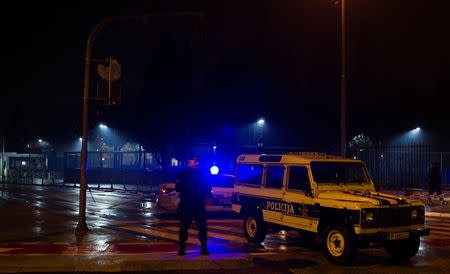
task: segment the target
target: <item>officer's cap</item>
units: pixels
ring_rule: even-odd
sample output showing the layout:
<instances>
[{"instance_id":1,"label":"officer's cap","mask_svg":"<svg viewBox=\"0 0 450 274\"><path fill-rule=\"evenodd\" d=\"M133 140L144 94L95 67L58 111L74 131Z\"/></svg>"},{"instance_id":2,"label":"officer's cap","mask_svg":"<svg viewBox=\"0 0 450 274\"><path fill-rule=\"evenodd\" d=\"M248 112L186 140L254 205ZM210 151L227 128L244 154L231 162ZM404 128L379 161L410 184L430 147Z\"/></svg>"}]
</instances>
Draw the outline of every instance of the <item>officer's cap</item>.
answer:
<instances>
[{"instance_id":1,"label":"officer's cap","mask_svg":"<svg viewBox=\"0 0 450 274\"><path fill-rule=\"evenodd\" d=\"M189 160L194 160L198 161L199 160L197 156L194 154L193 154L189 156Z\"/></svg>"}]
</instances>

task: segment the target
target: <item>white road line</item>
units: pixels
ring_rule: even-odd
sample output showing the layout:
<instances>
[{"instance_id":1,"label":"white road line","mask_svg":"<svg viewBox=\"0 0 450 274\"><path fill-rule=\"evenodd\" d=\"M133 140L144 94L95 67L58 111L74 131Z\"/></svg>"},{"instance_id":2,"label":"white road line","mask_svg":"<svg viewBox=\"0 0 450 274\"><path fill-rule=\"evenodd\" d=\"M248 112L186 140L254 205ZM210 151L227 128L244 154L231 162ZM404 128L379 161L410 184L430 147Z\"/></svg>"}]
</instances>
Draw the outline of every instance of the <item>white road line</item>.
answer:
<instances>
[{"instance_id":1,"label":"white road line","mask_svg":"<svg viewBox=\"0 0 450 274\"><path fill-rule=\"evenodd\" d=\"M119 227L119 228L128 230L136 232L153 236L172 240L179 241L179 238L178 233L174 233L156 230L158 229L152 229L140 227L134 227L126 226L124 227ZM194 237L189 237L187 243L200 245L200 241Z\"/></svg>"},{"instance_id":2,"label":"white road line","mask_svg":"<svg viewBox=\"0 0 450 274\"><path fill-rule=\"evenodd\" d=\"M430 220L432 220L444 222L449 222L450 220L449 218L441 218L438 216L426 216L425 219L425 221Z\"/></svg>"},{"instance_id":3,"label":"white road line","mask_svg":"<svg viewBox=\"0 0 450 274\"><path fill-rule=\"evenodd\" d=\"M231 227L217 226L213 225L215 226L209 226L208 224L208 228L220 230L233 232L235 233L239 233L243 234L243 230L242 227Z\"/></svg>"},{"instance_id":4,"label":"white road line","mask_svg":"<svg viewBox=\"0 0 450 274\"><path fill-rule=\"evenodd\" d=\"M247 240L241 237L219 233L208 231L208 238L212 238L220 240L227 240L231 241L235 243L247 243ZM180 229L177 227L165 227L165 229L167 229L171 231L177 231ZM199 230L195 229L189 229L189 232L197 234L199 233ZM221 227L223 231L223 229L225 227Z\"/></svg>"},{"instance_id":5,"label":"white road line","mask_svg":"<svg viewBox=\"0 0 450 274\"><path fill-rule=\"evenodd\" d=\"M430 233L430 235L449 235L450 237L450 232L440 231L435 230L431 230Z\"/></svg>"},{"instance_id":6,"label":"white road line","mask_svg":"<svg viewBox=\"0 0 450 274\"><path fill-rule=\"evenodd\" d=\"M433 239L444 240L448 240L446 239L450 240L450 237L440 236L435 235L431 235L429 236L424 236L428 239Z\"/></svg>"},{"instance_id":7,"label":"white road line","mask_svg":"<svg viewBox=\"0 0 450 274\"><path fill-rule=\"evenodd\" d=\"M446 230L450 231L450 227L448 225L434 224L426 224L425 227L428 228L437 229Z\"/></svg>"}]
</instances>

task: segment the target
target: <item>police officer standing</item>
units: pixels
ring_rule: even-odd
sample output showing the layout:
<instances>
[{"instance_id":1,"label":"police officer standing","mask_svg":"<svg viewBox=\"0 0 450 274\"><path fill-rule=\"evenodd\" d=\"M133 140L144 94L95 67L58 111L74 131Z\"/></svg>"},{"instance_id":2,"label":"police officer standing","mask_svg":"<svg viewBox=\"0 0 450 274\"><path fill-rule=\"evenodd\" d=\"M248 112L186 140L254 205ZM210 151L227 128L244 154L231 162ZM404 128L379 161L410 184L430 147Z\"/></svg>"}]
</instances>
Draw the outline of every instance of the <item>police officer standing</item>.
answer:
<instances>
[{"instance_id":1,"label":"police officer standing","mask_svg":"<svg viewBox=\"0 0 450 274\"><path fill-rule=\"evenodd\" d=\"M176 191L180 193L180 202L178 206L178 211L180 222L179 241L180 243L178 255L184 255L185 253L186 242L188 238L188 230L194 218L199 231L198 237L201 243L201 255L209 255L209 252L207 248L207 216L205 206L205 198L211 196L211 187L207 181L205 175L201 169L199 169L199 159L194 155L190 157L188 162L189 168L181 172L178 176L176 182Z\"/></svg>"},{"instance_id":2,"label":"police officer standing","mask_svg":"<svg viewBox=\"0 0 450 274\"><path fill-rule=\"evenodd\" d=\"M433 167L429 170L430 184L429 195L427 200L427 204L431 206L432 205L432 199L431 199L435 191L440 198L441 204L442 205L446 205L448 202L444 200L444 198L442 194L441 185L441 178L440 163L434 163Z\"/></svg>"}]
</instances>

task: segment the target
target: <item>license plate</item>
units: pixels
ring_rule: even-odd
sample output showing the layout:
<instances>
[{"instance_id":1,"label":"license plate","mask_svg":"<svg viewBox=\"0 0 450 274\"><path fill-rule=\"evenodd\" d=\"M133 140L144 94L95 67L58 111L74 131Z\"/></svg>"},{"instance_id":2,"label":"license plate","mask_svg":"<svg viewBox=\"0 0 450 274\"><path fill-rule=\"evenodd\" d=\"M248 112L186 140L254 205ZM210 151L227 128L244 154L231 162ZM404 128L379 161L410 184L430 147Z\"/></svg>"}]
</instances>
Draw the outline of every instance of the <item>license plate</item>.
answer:
<instances>
[{"instance_id":1,"label":"license plate","mask_svg":"<svg viewBox=\"0 0 450 274\"><path fill-rule=\"evenodd\" d=\"M396 240L405 239L409 238L409 232L398 232L394 233L389 233L387 239L390 240Z\"/></svg>"}]
</instances>

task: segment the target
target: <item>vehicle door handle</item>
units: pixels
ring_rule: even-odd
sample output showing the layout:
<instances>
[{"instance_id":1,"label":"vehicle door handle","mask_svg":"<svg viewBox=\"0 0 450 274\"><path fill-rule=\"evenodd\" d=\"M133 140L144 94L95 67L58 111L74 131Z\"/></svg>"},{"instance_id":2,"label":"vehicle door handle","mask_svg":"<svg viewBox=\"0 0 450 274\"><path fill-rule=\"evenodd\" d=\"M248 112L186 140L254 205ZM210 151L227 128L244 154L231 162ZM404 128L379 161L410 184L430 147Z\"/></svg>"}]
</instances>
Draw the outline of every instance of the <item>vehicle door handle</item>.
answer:
<instances>
[{"instance_id":1,"label":"vehicle door handle","mask_svg":"<svg viewBox=\"0 0 450 274\"><path fill-rule=\"evenodd\" d=\"M314 206L314 212L319 212L320 210L320 204L319 203L315 203Z\"/></svg>"}]
</instances>

